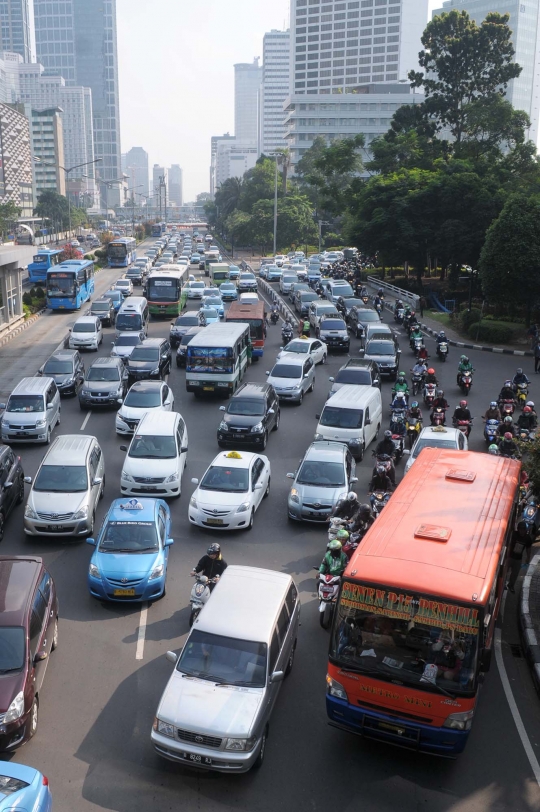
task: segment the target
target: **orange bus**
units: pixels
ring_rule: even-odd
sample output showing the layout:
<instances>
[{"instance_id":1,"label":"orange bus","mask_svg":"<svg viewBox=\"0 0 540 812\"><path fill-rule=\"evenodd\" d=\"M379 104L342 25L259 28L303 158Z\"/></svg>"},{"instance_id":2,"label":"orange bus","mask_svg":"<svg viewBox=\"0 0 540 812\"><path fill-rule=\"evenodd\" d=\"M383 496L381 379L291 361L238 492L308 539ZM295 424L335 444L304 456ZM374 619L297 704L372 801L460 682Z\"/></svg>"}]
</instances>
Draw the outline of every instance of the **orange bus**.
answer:
<instances>
[{"instance_id":1,"label":"orange bus","mask_svg":"<svg viewBox=\"0 0 540 812\"><path fill-rule=\"evenodd\" d=\"M252 357L254 361L257 361L263 356L266 333L266 328L264 311L265 305L262 301L252 304L246 304L239 301L233 301L230 306L225 315L226 322L236 322L249 323L252 348Z\"/></svg>"},{"instance_id":2,"label":"orange bus","mask_svg":"<svg viewBox=\"0 0 540 812\"><path fill-rule=\"evenodd\" d=\"M483 453L425 448L400 484L349 562L342 581L332 627L327 680L327 714L334 727L418 751L454 757L464 749L475 713L478 689L490 665L495 624L505 583L509 543L514 526L519 489L520 462Z\"/></svg>"}]
</instances>

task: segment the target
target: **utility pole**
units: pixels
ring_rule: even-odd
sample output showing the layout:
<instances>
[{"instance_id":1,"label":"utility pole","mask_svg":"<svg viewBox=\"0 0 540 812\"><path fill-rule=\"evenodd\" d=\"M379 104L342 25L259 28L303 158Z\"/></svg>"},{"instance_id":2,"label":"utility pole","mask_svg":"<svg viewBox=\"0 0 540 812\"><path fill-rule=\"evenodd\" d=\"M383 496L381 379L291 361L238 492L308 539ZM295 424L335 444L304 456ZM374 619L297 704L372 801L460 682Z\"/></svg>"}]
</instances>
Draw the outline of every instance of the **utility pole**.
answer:
<instances>
[{"instance_id":1,"label":"utility pole","mask_svg":"<svg viewBox=\"0 0 540 812\"><path fill-rule=\"evenodd\" d=\"M318 248L319 254L321 253L322 233L322 227L323 225L327 225L331 224L328 221L318 220L319 234L319 244Z\"/></svg>"},{"instance_id":2,"label":"utility pole","mask_svg":"<svg viewBox=\"0 0 540 812\"><path fill-rule=\"evenodd\" d=\"M161 213L161 189L164 188L164 200L165 206L164 205L165 220L165 224L167 221L167 186L165 178L165 174L159 177L160 197L160 215Z\"/></svg>"}]
</instances>

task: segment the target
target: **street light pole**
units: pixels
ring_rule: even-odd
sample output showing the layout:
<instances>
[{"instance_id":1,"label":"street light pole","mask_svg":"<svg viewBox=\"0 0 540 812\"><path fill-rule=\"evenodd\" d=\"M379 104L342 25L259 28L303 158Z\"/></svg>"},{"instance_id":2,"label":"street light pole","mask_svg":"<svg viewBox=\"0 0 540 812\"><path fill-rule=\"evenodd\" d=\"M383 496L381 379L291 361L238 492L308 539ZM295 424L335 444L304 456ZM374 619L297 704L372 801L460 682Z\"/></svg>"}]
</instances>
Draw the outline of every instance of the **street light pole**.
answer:
<instances>
[{"instance_id":1,"label":"street light pole","mask_svg":"<svg viewBox=\"0 0 540 812\"><path fill-rule=\"evenodd\" d=\"M94 160L67 168L55 163L44 161L40 158L34 155L34 161L50 166L58 166L58 168L64 171L66 175L66 194L68 202L68 212L69 232L71 235L71 210L70 195L68 187L69 173L75 169L95 164L102 161L101 157Z\"/></svg>"},{"instance_id":2,"label":"street light pole","mask_svg":"<svg viewBox=\"0 0 540 812\"><path fill-rule=\"evenodd\" d=\"M322 233L322 226L325 225L329 225L328 221L318 220L319 232L319 244L318 248L319 254L321 253Z\"/></svg>"},{"instance_id":3,"label":"street light pole","mask_svg":"<svg viewBox=\"0 0 540 812\"><path fill-rule=\"evenodd\" d=\"M276 153L270 153L268 157L273 157L275 160L275 173L274 196L274 219L273 242L273 252L274 256L276 255L277 245L277 215L278 193L278 158L283 157L283 153L278 152Z\"/></svg>"}]
</instances>

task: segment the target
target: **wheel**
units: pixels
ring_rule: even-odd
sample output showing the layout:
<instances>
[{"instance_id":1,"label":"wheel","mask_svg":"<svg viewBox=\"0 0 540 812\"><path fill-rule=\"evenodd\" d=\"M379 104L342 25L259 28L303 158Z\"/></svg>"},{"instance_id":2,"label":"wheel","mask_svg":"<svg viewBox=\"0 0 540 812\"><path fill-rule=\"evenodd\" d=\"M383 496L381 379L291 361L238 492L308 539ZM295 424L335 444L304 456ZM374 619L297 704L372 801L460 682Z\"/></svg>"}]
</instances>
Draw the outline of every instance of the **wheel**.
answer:
<instances>
[{"instance_id":1,"label":"wheel","mask_svg":"<svg viewBox=\"0 0 540 812\"><path fill-rule=\"evenodd\" d=\"M55 622L52 641L51 650L54 651L58 647L58 643L59 627L58 617L56 617Z\"/></svg>"},{"instance_id":2,"label":"wheel","mask_svg":"<svg viewBox=\"0 0 540 812\"><path fill-rule=\"evenodd\" d=\"M277 431L279 427L280 419L280 411L278 410L275 424L272 430L275 431Z\"/></svg>"},{"instance_id":3,"label":"wheel","mask_svg":"<svg viewBox=\"0 0 540 812\"><path fill-rule=\"evenodd\" d=\"M247 527L246 528L247 531L249 531L253 529L254 521L254 512L255 514L254 508L251 513L250 521Z\"/></svg>"},{"instance_id":4,"label":"wheel","mask_svg":"<svg viewBox=\"0 0 540 812\"><path fill-rule=\"evenodd\" d=\"M0 514L0 542L2 541L4 537L5 527L5 519L4 515L1 511Z\"/></svg>"},{"instance_id":5,"label":"wheel","mask_svg":"<svg viewBox=\"0 0 540 812\"><path fill-rule=\"evenodd\" d=\"M310 393L314 391L315 378L313 378L312 383L311 385L307 391Z\"/></svg>"},{"instance_id":6,"label":"wheel","mask_svg":"<svg viewBox=\"0 0 540 812\"><path fill-rule=\"evenodd\" d=\"M56 425L59 426L61 422L61 412L59 408L58 415Z\"/></svg>"},{"instance_id":7,"label":"wheel","mask_svg":"<svg viewBox=\"0 0 540 812\"><path fill-rule=\"evenodd\" d=\"M91 537L94 531L95 519L95 509L92 515L92 518L89 530L87 531L87 535Z\"/></svg>"},{"instance_id":8,"label":"wheel","mask_svg":"<svg viewBox=\"0 0 540 812\"><path fill-rule=\"evenodd\" d=\"M83 405L81 401L79 401L80 410L82 411L86 411L86 407Z\"/></svg>"},{"instance_id":9,"label":"wheel","mask_svg":"<svg viewBox=\"0 0 540 812\"><path fill-rule=\"evenodd\" d=\"M319 616L320 624L323 629L328 629L331 623L332 616L333 612L333 607L331 603L326 603L323 612L319 612Z\"/></svg>"},{"instance_id":10,"label":"wheel","mask_svg":"<svg viewBox=\"0 0 540 812\"><path fill-rule=\"evenodd\" d=\"M47 431L47 435L46 444L49 445L50 445L51 441L51 428L49 427Z\"/></svg>"},{"instance_id":11,"label":"wheel","mask_svg":"<svg viewBox=\"0 0 540 812\"><path fill-rule=\"evenodd\" d=\"M270 488L271 478L270 476L268 482L263 498L267 498L270 492Z\"/></svg>"},{"instance_id":12,"label":"wheel","mask_svg":"<svg viewBox=\"0 0 540 812\"><path fill-rule=\"evenodd\" d=\"M104 474L99 498L100 500L104 498L105 485L106 485L105 475Z\"/></svg>"},{"instance_id":13,"label":"wheel","mask_svg":"<svg viewBox=\"0 0 540 812\"><path fill-rule=\"evenodd\" d=\"M198 609L192 609L190 613L189 620L188 622L189 624L190 629L198 616L200 610Z\"/></svg>"},{"instance_id":14,"label":"wheel","mask_svg":"<svg viewBox=\"0 0 540 812\"><path fill-rule=\"evenodd\" d=\"M363 459L365 450L365 441L364 443L363 441L362 446L358 455L358 460L360 463Z\"/></svg>"},{"instance_id":15,"label":"wheel","mask_svg":"<svg viewBox=\"0 0 540 812\"><path fill-rule=\"evenodd\" d=\"M35 696L30 713L29 728L29 738L32 738L35 734L37 730L38 724L38 698Z\"/></svg>"},{"instance_id":16,"label":"wheel","mask_svg":"<svg viewBox=\"0 0 540 812\"><path fill-rule=\"evenodd\" d=\"M17 504L21 504L23 502L25 493L24 488L25 482L24 484L24 480L21 476L19 483L19 489L17 499Z\"/></svg>"},{"instance_id":17,"label":"wheel","mask_svg":"<svg viewBox=\"0 0 540 812\"><path fill-rule=\"evenodd\" d=\"M259 769L262 765L264 760L266 747L266 742L268 734L268 726L267 726L262 736L261 743L258 756L256 760L253 765L253 769Z\"/></svg>"},{"instance_id":18,"label":"wheel","mask_svg":"<svg viewBox=\"0 0 540 812\"><path fill-rule=\"evenodd\" d=\"M327 356L325 353L322 358L321 364L326 364L327 360Z\"/></svg>"},{"instance_id":19,"label":"wheel","mask_svg":"<svg viewBox=\"0 0 540 812\"><path fill-rule=\"evenodd\" d=\"M285 670L285 676L287 677L291 672L293 667L294 661L295 651L297 643L297 640L295 639Z\"/></svg>"},{"instance_id":20,"label":"wheel","mask_svg":"<svg viewBox=\"0 0 540 812\"><path fill-rule=\"evenodd\" d=\"M261 448L262 451L264 451L267 445L268 439L268 432L265 432L262 443Z\"/></svg>"},{"instance_id":21,"label":"wheel","mask_svg":"<svg viewBox=\"0 0 540 812\"><path fill-rule=\"evenodd\" d=\"M301 405L303 401L303 391L300 393L300 397L298 402L298 406L302 406Z\"/></svg>"}]
</instances>

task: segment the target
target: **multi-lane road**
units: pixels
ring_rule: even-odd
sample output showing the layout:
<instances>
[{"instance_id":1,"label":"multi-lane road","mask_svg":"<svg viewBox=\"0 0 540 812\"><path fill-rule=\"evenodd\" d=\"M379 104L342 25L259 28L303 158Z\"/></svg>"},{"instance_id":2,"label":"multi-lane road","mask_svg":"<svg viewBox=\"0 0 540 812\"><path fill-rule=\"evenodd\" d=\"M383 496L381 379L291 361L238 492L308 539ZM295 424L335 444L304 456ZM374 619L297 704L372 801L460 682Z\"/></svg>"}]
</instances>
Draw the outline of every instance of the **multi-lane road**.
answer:
<instances>
[{"instance_id":1,"label":"multi-lane road","mask_svg":"<svg viewBox=\"0 0 540 812\"><path fill-rule=\"evenodd\" d=\"M83 542L27 539L22 530L22 506L10 517L1 552L42 554L55 579L60 599L60 643L51 657L41 697L39 729L34 739L12 758L39 768L50 778L56 812L89 812L101 809L135 812L177 810L268 812L277 808L300 812L330 809L346 812L491 811L540 810L540 777L539 704L519 648L515 596L507 595L498 655L487 678L467 749L457 762L439 760L365 741L327 727L324 698L328 635L319 628L313 566L320 563L327 537L323 529L289 523L286 515L287 471L294 471L316 428L315 413L320 411L329 388L328 378L343 364L343 356L330 356L328 364L317 369L315 390L300 407L283 405L279 431L271 434L266 452L272 463L272 492L257 512L253 531L218 535L188 525L187 508L192 489L190 477L199 477L217 452L216 431L220 419L219 400L197 401L185 392L184 371L174 367L169 378L177 408L185 418L189 434L188 464L181 497L171 503L175 544L171 551L166 597L150 606L104 605L90 598L85 579L92 549ZM293 673L283 686L272 720L265 763L260 771L240 777L190 771L159 759L150 745L150 730L158 700L172 668L164 654L181 646L188 630L189 571L213 539L222 542L226 561L291 572L298 585L302 603L301 628ZM80 412L77 399L64 400L60 432L95 434L105 451L107 488L97 514L99 523L112 499L118 497L124 440L114 434L114 412ZM518 363L510 357L470 352L476 371L469 402L476 419L470 443L473 450L485 451L479 416ZM270 327L263 361L249 367L247 379L263 381L280 347L280 328ZM453 350L447 365L436 365L452 407L461 397L454 380L459 351ZM43 349L34 359L29 351L18 360L10 353L10 374L22 377L36 372ZM20 447L26 475L34 475L45 449ZM372 461L369 453L357 468L359 496L366 496ZM168 335L169 322L152 321L149 335ZM414 359L403 336L402 367L408 372ZM108 354L113 332L109 328L99 354ZM106 269L97 277L101 288L115 273ZM385 383L382 390L386 413L391 384ZM540 401L540 388L533 379L532 398ZM0 349L0 376L7 349ZM360 342L352 339L351 355ZM97 355L85 356L87 366Z\"/></svg>"}]
</instances>

